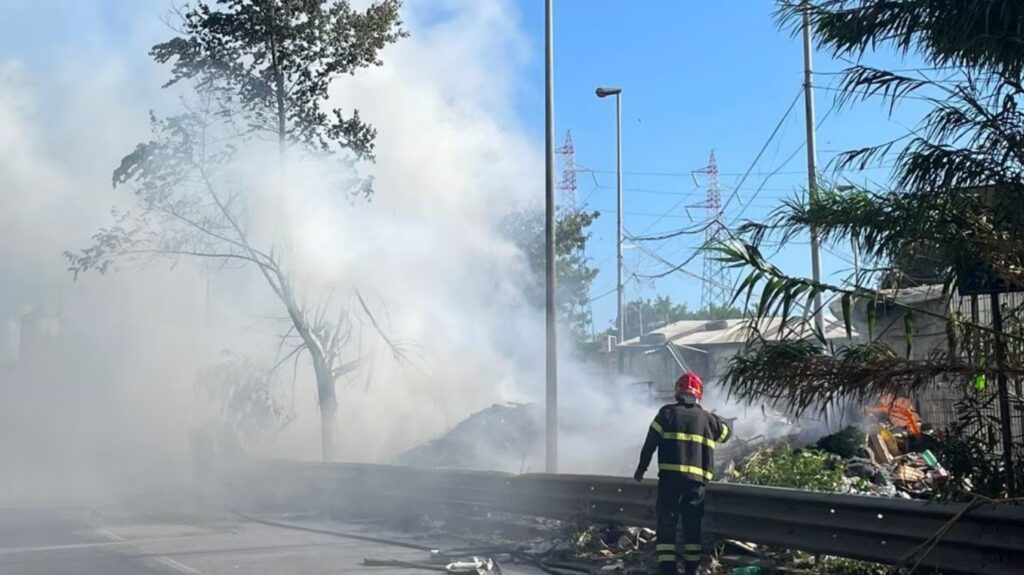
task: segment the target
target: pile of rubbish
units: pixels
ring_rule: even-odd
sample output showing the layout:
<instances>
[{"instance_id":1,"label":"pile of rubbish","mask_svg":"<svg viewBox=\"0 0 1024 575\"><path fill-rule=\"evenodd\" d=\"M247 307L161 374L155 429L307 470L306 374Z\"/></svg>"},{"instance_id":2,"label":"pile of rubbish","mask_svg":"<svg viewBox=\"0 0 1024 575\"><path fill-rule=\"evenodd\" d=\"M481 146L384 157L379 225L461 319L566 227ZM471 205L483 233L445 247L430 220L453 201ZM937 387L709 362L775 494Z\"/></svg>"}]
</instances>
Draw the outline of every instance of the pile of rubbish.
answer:
<instances>
[{"instance_id":1,"label":"pile of rubbish","mask_svg":"<svg viewBox=\"0 0 1024 575\"><path fill-rule=\"evenodd\" d=\"M582 519L572 522L546 520L530 535L516 537L505 531L499 536L464 517L458 521L428 520L435 530L449 538L454 535L472 542L468 547L430 552L423 562L367 559L364 565L429 570L452 573L499 574L502 566L523 565L536 567L545 572L560 575L571 575L575 573L637 575L655 572L657 568L656 535L653 529L607 524L593 524ZM704 575L761 575L785 573L808 575L834 575L841 573L864 575L884 575L890 573L885 566L846 559L767 547L733 540L722 540L710 547L703 563ZM499 523L518 521L513 516L498 513L491 517Z\"/></svg>"},{"instance_id":2,"label":"pile of rubbish","mask_svg":"<svg viewBox=\"0 0 1024 575\"><path fill-rule=\"evenodd\" d=\"M417 467L470 469L503 471L517 473L536 468L542 464L544 423L542 408L535 404L497 404L475 413L459 423L445 435L403 453L397 457L396 464Z\"/></svg>"},{"instance_id":3,"label":"pile of rubbish","mask_svg":"<svg viewBox=\"0 0 1024 575\"><path fill-rule=\"evenodd\" d=\"M468 542L468 546L441 550L432 550L419 562L400 561L391 559L366 559L363 565L370 566L431 570L452 573L501 574L502 568L516 565L534 567L543 572L558 575L571 575L579 573L616 573L622 575L645 575L656 568L655 531L645 528L590 523L582 519L572 522L526 517L514 514L490 511L484 516L459 515L426 518L411 530L420 533L435 533L442 539L460 539Z\"/></svg>"},{"instance_id":4,"label":"pile of rubbish","mask_svg":"<svg viewBox=\"0 0 1024 575\"><path fill-rule=\"evenodd\" d=\"M545 414L543 405L532 403L502 403L492 405L469 416L440 437L414 447L398 456L393 464L414 467L499 471L517 474L543 471L545 467ZM601 417L594 417L585 410L567 410L560 415L561 450L560 468L576 473L627 476L632 474L655 407L646 408L639 414L630 407L622 410L608 408Z\"/></svg>"},{"instance_id":5,"label":"pile of rubbish","mask_svg":"<svg viewBox=\"0 0 1024 575\"><path fill-rule=\"evenodd\" d=\"M910 401L903 398L883 397L877 407L867 410L870 417L860 429L850 427L819 440L817 447L843 458L846 470L848 492L857 494L929 499L951 478L932 451L941 446L941 442L927 426L922 424Z\"/></svg>"},{"instance_id":6,"label":"pile of rubbish","mask_svg":"<svg viewBox=\"0 0 1024 575\"><path fill-rule=\"evenodd\" d=\"M640 569L646 573L646 569L656 567L652 553L656 537L655 531L647 528L618 526L619 525L589 525L573 534L569 539L570 550L575 558L601 565L601 571L621 572L629 568Z\"/></svg>"},{"instance_id":7,"label":"pile of rubbish","mask_svg":"<svg viewBox=\"0 0 1024 575\"><path fill-rule=\"evenodd\" d=\"M718 459L717 475L725 481L744 483L744 469L757 458L773 454L779 444L802 446L827 455L826 467L842 470L844 476L837 491L852 494L907 498L930 499L949 479L950 475L943 467L933 451L941 446L941 442L927 426L922 424L908 401L903 399L883 398L878 407L867 410L869 417L858 426L850 426L835 433L822 437L812 444L796 441L797 437L781 438L770 443L760 436L751 440L737 440L729 451L723 451ZM805 488L799 485L779 485L788 487Z\"/></svg>"},{"instance_id":8,"label":"pile of rubbish","mask_svg":"<svg viewBox=\"0 0 1024 575\"><path fill-rule=\"evenodd\" d=\"M926 448L920 451L913 450L911 438L901 432L895 432L886 427L881 427L866 434L851 427L838 433L866 437L864 446L853 455L844 460L847 477L848 493L908 498L928 498L949 479L949 474L942 466L932 451ZM834 436L826 436L818 445L827 451L834 452L828 449L826 440Z\"/></svg>"}]
</instances>

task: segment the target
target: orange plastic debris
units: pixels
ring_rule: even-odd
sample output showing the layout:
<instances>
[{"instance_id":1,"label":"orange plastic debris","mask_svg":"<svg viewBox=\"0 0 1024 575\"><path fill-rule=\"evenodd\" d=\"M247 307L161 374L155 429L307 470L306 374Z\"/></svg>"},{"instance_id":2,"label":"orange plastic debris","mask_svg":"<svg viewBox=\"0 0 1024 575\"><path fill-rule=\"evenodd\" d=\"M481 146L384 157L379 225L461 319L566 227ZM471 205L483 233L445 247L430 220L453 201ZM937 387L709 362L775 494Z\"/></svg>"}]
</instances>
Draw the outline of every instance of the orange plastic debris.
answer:
<instances>
[{"instance_id":1,"label":"orange plastic debris","mask_svg":"<svg viewBox=\"0 0 1024 575\"><path fill-rule=\"evenodd\" d=\"M868 409L868 413L882 413L887 415L891 423L896 426L905 428L910 433L916 437L921 435L921 425L920 418L909 399L901 397L896 397L887 394L880 399L878 407Z\"/></svg>"}]
</instances>

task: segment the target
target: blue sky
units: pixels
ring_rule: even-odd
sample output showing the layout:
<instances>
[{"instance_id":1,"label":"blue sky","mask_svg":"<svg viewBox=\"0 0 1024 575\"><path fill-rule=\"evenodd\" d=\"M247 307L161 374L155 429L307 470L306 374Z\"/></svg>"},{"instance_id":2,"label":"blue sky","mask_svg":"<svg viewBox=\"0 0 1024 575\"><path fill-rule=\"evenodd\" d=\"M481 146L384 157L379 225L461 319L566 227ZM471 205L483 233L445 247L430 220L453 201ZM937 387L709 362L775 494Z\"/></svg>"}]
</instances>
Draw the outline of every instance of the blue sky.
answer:
<instances>
[{"instance_id":1,"label":"blue sky","mask_svg":"<svg viewBox=\"0 0 1024 575\"><path fill-rule=\"evenodd\" d=\"M673 230L701 222L705 211L691 206L703 203L705 179L694 180L690 173L705 166L710 152L715 149L720 170L726 223L762 218L782 199L802 189L805 177L803 102L799 101L758 163L752 161L799 92L802 80L801 39L778 28L773 16L774 2L767 0L692 0L625 2L621 0L556 0L556 134L560 144L567 130L572 130L578 165L594 171L578 173L578 201L601 212L587 252L601 272L593 285L593 295L607 294L615 285L614 102L593 96L598 84L623 87L625 229L637 235ZM10 22L46 20L47 27L3 25L0 50L30 66L61 65L61 55L119 45L139 56L128 61L128 74L159 75L144 53L154 26L163 26L153 15L166 13L167 1L131 2L116 0L35 2L15 0L5 10ZM841 109L833 108L837 73L846 65L822 53L815 53L817 96L819 159L823 167L838 151L881 142L905 133L923 111L909 106L890 118L880 101L867 102ZM514 0L530 47L530 61L519 82L518 114L539 147L543 145L543 0ZM664 294L698 307L703 284L691 275L676 273L654 282L631 279L627 286L627 298ZM703 238L693 235L645 245L672 263L690 257ZM809 249L805 238L780 251L775 262L791 273L809 274ZM849 246L835 246L822 253L826 278L838 280L851 269ZM660 274L668 267L630 246L626 251L626 276ZM615 315L614 295L606 295L593 302L596 329L604 329ZM856 182L887 182L888 169L880 168L842 175ZM871 64L901 68L920 65L884 54L870 57ZM699 256L685 268L698 276L702 270ZM749 178L737 189L742 174L753 166Z\"/></svg>"},{"instance_id":2,"label":"blue sky","mask_svg":"<svg viewBox=\"0 0 1024 575\"><path fill-rule=\"evenodd\" d=\"M615 211L614 102L593 96L598 84L623 87L624 228L636 235L677 229L691 224L684 206L702 203L705 192L688 173L705 166L711 149L717 154L724 203L735 194L725 213L725 222L763 218L780 200L802 189L807 177L802 98L739 190L735 187L801 88L803 67L801 39L778 28L773 15L774 2L762 0L706 0L627 2L608 0L556 1L555 27L556 89L556 132L559 142L571 129L579 165L598 171L578 175L578 198L602 213L587 251L600 270L592 295L604 294L615 285L614 253ZM820 52L815 57L818 120L825 118L818 133L819 162L824 166L838 151L881 142L904 133L922 113L910 105L890 118L879 100L833 110L837 75L847 64ZM535 52L521 111L539 139L543 137L543 3L539 0L517 0ZM667 294L696 308L701 300L701 281L677 272L655 283L630 281L626 288L627 298ZM681 262L693 253L701 238L686 236L648 245L668 261ZM805 239L779 253L775 263L794 273L810 274L809 249ZM659 274L669 268L636 249L625 250L626 276ZM851 268L849 246L836 246L823 253L824 272L839 281ZM592 303L597 330L607 326L616 313L613 293ZM889 169L873 169L842 175L856 182L887 182ZM870 56L869 63L900 68L921 65L912 58L906 62L889 53ZM699 257L685 268L699 275L702 261ZM701 208L691 209L694 223L705 217ZM767 180L765 174L779 170L779 174Z\"/></svg>"}]
</instances>

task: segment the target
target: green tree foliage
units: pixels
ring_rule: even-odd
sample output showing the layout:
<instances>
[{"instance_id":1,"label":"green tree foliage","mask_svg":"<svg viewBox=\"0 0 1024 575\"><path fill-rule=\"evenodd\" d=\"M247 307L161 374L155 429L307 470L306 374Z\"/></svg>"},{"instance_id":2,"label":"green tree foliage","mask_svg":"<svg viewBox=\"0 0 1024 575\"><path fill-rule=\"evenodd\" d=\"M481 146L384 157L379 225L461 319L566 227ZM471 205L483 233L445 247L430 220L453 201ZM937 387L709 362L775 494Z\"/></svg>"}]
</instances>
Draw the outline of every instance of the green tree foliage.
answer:
<instances>
[{"instance_id":1,"label":"green tree foliage","mask_svg":"<svg viewBox=\"0 0 1024 575\"><path fill-rule=\"evenodd\" d=\"M955 405L959 417L946 431L945 440L937 450L941 462L955 480L943 485L944 497L956 499L969 498L968 494L979 494L996 499L1006 493L1007 489L1001 451L1000 422L993 408L996 395L969 392ZM1024 445L1017 441L1014 445L1014 476L1016 486L1024 485Z\"/></svg>"},{"instance_id":2,"label":"green tree foliage","mask_svg":"<svg viewBox=\"0 0 1024 575\"><path fill-rule=\"evenodd\" d=\"M309 155L345 152L336 156L346 164L344 188L354 194L371 194L370 181L355 174L356 162L372 159L374 132L354 111L346 117L341 110L324 110L330 86L336 79L380 63L379 50L403 36L396 0L374 2L361 12L353 9L348 0L220 0L198 3L179 11L178 36L153 48L150 54L159 62L172 64L169 85L183 83L195 88L195 98L185 99L183 113L166 118L152 117L152 137L127 155L113 174L114 185L132 187L134 208L115 210L116 224L98 231L87 248L66 254L75 275L91 270L104 272L121 264L144 264L159 260L195 259L213 264L247 266L257 271L281 304L287 323L281 338L279 366L307 353L315 373L322 427L322 443L325 460L335 458L336 381L358 367L362 358L345 357L343 350L353 331L350 310L325 295L299 296L307 291L290 272L288 238L260 232L248 222L256 188L249 174L253 169L236 162L239 149L259 136L270 134L278 145L281 174L285 171L286 151L293 145ZM355 297L374 327L378 326L360 293ZM398 349L384 336L394 352Z\"/></svg>"},{"instance_id":3,"label":"green tree foliage","mask_svg":"<svg viewBox=\"0 0 1024 575\"><path fill-rule=\"evenodd\" d=\"M1009 283L1024 285L1024 118L1018 106L1024 91L1024 6L1020 2L993 0L819 0L809 3L809 17L820 47L854 63L844 72L838 104L878 97L893 109L907 98L924 99L932 107L916 128L896 140L845 153L834 163L836 169L858 169L883 161L895 161L891 189L822 185L808 200L798 197L786 202L764 222L748 222L739 229L739 239L719 248L726 261L749 272L739 285L738 297L746 297L758 318L794 312L806 318L779 342L759 341L734 358L724 383L742 399L773 399L798 409L825 405L829 400L875 398L886 393L908 394L946 378L966 381L978 373L1024 375L1021 354L1007 353L1004 362L984 361L996 346L1019 345L1021 334L1013 330L998 339L989 326L977 324L957 314L936 316L946 322L949 345L924 357L909 358L910 336L907 355L895 353L869 333L869 341L836 353L817 332L818 345L807 345L815 295L838 298L848 326L854 309L866 309L871 333L875 312L885 308L902 311L910 334L916 317L935 313L903 303L893 291L880 289L913 283L906 273L922 255L929 257L928 280L941 284L944 296L951 302L957 287L999 277ZM827 284L785 274L766 260L761 251L764 239L786 242L816 226L824 244L855 245L867 262L861 274L841 284ZM921 57L929 69L901 72L873 68L863 62L870 50L882 48ZM781 0L779 22L799 30L804 7L798 0ZM969 344L977 353L964 353ZM1012 318L1018 310L1004 310Z\"/></svg>"},{"instance_id":4,"label":"green tree foliage","mask_svg":"<svg viewBox=\"0 0 1024 575\"><path fill-rule=\"evenodd\" d=\"M336 79L364 68L380 65L379 51L406 35L400 26L399 0L385 0L371 4L365 11L354 10L348 0L220 0L198 3L180 12L180 35L153 47L150 55L159 63L172 63L169 86L185 80L194 81L198 91L215 91L226 111L244 113L248 129L273 134L282 144L295 143L326 151L333 147L354 153L359 158L372 157L375 130L361 119L357 109L347 116L341 109L324 110L329 88Z\"/></svg>"},{"instance_id":5,"label":"green tree foliage","mask_svg":"<svg viewBox=\"0 0 1024 575\"><path fill-rule=\"evenodd\" d=\"M557 293L556 297L560 323L571 331L575 343L580 344L590 339L590 287L599 270L589 267L589 260L585 254L586 243L590 237L589 227L600 214L596 212L580 212L560 212L557 217L556 252ZM523 209L509 214L502 223L502 232L521 249L526 256L531 274L526 284L526 298L535 305L542 308L545 304L545 256L544 215L542 211L534 209Z\"/></svg>"}]
</instances>

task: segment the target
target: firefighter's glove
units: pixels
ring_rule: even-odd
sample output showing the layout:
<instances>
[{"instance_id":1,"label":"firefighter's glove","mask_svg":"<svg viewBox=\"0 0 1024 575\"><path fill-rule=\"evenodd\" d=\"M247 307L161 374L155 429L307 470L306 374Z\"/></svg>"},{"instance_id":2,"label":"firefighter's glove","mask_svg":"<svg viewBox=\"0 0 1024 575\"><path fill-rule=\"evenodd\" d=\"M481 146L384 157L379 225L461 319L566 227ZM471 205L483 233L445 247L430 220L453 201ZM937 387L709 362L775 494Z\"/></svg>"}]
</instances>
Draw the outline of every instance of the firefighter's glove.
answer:
<instances>
[{"instance_id":1,"label":"firefighter's glove","mask_svg":"<svg viewBox=\"0 0 1024 575\"><path fill-rule=\"evenodd\" d=\"M642 482L644 475L646 470L638 467L634 473L633 477L636 482Z\"/></svg>"}]
</instances>

